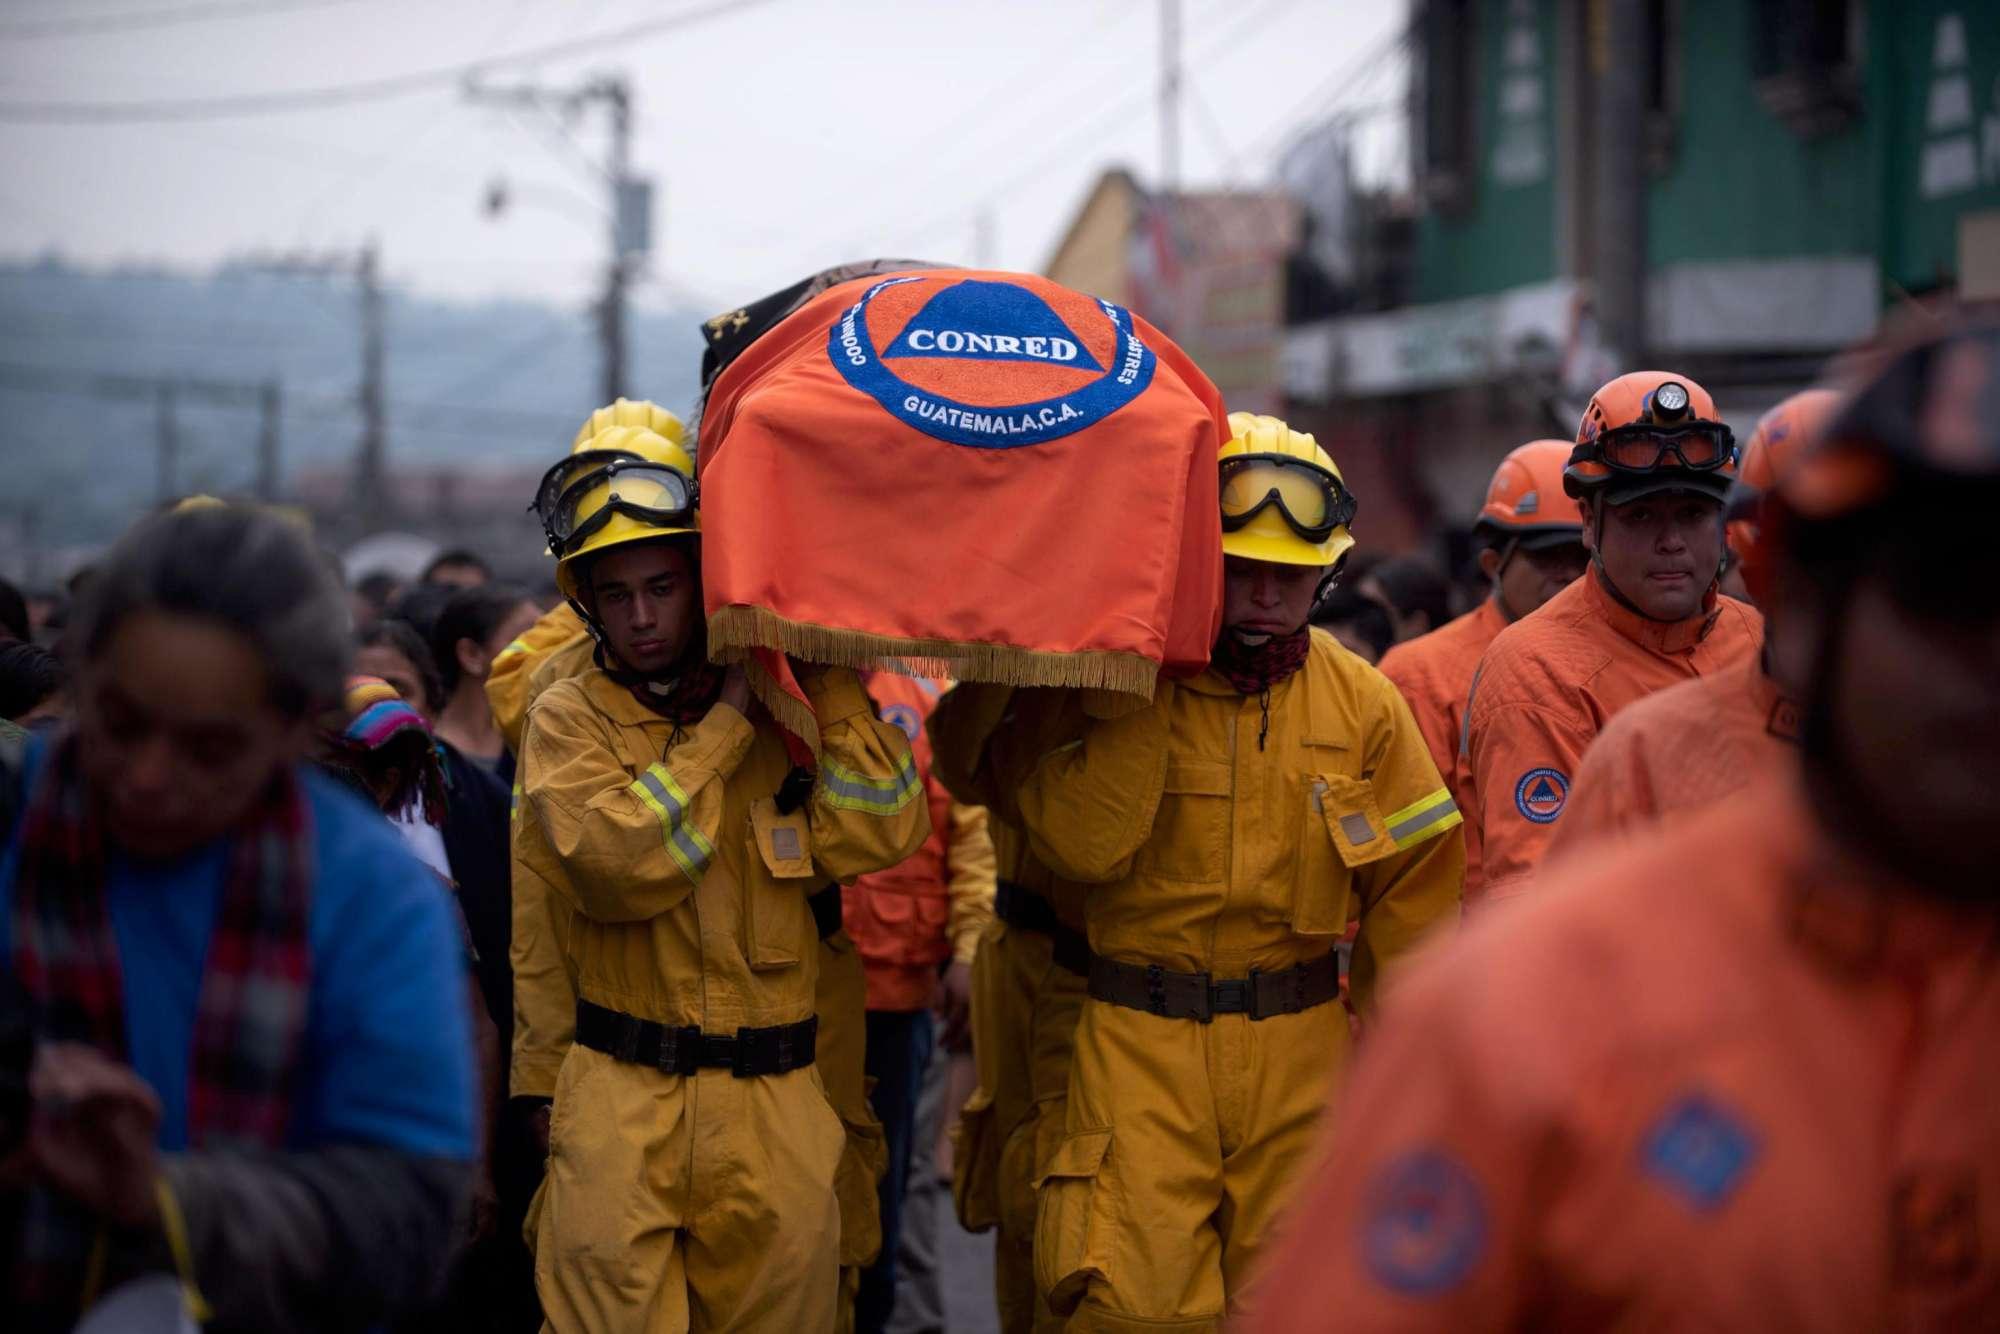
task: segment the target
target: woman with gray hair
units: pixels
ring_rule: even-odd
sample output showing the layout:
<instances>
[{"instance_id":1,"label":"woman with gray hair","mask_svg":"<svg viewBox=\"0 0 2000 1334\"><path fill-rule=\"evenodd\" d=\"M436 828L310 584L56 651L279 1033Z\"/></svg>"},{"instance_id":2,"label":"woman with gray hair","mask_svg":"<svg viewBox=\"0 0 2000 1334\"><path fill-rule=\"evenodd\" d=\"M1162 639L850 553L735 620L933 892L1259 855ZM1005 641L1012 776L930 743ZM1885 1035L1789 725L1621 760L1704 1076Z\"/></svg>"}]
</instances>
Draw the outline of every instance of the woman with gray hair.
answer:
<instances>
[{"instance_id":1,"label":"woman with gray hair","mask_svg":"<svg viewBox=\"0 0 2000 1334\"><path fill-rule=\"evenodd\" d=\"M0 956L24 993L36 1044L29 1084L36 1106L25 1143L0 1164L0 1250L13 1329L68 1329L99 1292L134 1279L173 1289L189 1314L221 1330L355 1329L383 1322L423 1299L441 1268L473 1144L474 1087L461 961L446 892L367 804L305 765L316 710L338 699L350 652L343 592L291 523L250 509L213 506L158 515L131 531L106 560L75 625L76 729L30 746L21 767L18 818L0 834Z\"/></svg>"}]
</instances>

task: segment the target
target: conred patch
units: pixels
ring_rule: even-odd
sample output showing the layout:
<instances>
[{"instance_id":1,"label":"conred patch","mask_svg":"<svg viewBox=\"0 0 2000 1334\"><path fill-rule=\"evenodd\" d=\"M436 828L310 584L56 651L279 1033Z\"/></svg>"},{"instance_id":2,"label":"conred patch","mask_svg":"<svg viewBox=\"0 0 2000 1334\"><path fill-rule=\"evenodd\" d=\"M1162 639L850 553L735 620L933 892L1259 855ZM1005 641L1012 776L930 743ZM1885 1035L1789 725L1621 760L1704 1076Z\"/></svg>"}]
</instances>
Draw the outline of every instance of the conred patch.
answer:
<instances>
[{"instance_id":1,"label":"conred patch","mask_svg":"<svg viewBox=\"0 0 2000 1334\"><path fill-rule=\"evenodd\" d=\"M975 278L953 280L919 274L889 278L869 288L829 331L828 356L846 380L908 426L941 440L979 448L1010 448L1054 441L1096 424L1138 397L1150 385L1158 359L1137 335L1131 314L1115 304L1054 287L1044 294L1023 283Z\"/></svg>"},{"instance_id":2,"label":"conred patch","mask_svg":"<svg viewBox=\"0 0 2000 1334\"><path fill-rule=\"evenodd\" d=\"M1539 766L1526 772L1517 783L1515 801L1520 814L1529 821L1540 824L1553 823L1560 815L1566 804L1569 791L1569 778L1558 770Z\"/></svg>"},{"instance_id":3,"label":"conred patch","mask_svg":"<svg viewBox=\"0 0 2000 1334\"><path fill-rule=\"evenodd\" d=\"M905 704L895 703L882 708L882 719L899 728L913 744L917 739L921 728L921 721L915 709Z\"/></svg>"},{"instance_id":4,"label":"conred patch","mask_svg":"<svg viewBox=\"0 0 2000 1334\"><path fill-rule=\"evenodd\" d=\"M1359 1239L1367 1269L1383 1286L1411 1296L1432 1296L1455 1287L1470 1274L1484 1252L1488 1228L1487 1208L1481 1184L1455 1157L1438 1149L1426 1148L1406 1153L1386 1164L1368 1185Z\"/></svg>"}]
</instances>

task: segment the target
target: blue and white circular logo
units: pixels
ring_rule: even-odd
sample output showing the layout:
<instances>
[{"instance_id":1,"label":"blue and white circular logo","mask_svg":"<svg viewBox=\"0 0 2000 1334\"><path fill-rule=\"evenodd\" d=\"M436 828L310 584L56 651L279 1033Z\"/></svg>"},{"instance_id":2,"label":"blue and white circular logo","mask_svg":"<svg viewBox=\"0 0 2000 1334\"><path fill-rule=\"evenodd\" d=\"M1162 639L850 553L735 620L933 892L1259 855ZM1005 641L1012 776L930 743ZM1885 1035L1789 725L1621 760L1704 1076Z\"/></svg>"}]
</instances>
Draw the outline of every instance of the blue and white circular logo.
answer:
<instances>
[{"instance_id":1,"label":"blue and white circular logo","mask_svg":"<svg viewBox=\"0 0 2000 1334\"><path fill-rule=\"evenodd\" d=\"M1405 1153L1385 1164L1368 1183L1359 1239L1365 1264L1375 1280L1392 1290L1412 1296L1432 1296L1454 1288L1470 1275L1484 1253L1488 1227L1487 1205L1481 1185L1457 1158L1437 1148L1420 1148Z\"/></svg>"},{"instance_id":2,"label":"blue and white circular logo","mask_svg":"<svg viewBox=\"0 0 2000 1334\"><path fill-rule=\"evenodd\" d=\"M943 441L977 448L1010 448L1054 441L1100 422L1146 391L1156 370L1157 356L1137 335L1131 315L1119 305L1051 286L1045 295L1024 283L978 278L949 280L922 274L889 278L869 288L829 331L828 356L847 382L910 427Z\"/></svg>"},{"instance_id":3,"label":"blue and white circular logo","mask_svg":"<svg viewBox=\"0 0 2000 1334\"><path fill-rule=\"evenodd\" d=\"M882 718L900 729L913 744L917 739L921 728L921 720L916 710L906 704L895 703L885 706L882 710Z\"/></svg>"},{"instance_id":4,"label":"blue and white circular logo","mask_svg":"<svg viewBox=\"0 0 2000 1334\"><path fill-rule=\"evenodd\" d=\"M1517 783L1515 798L1517 808L1523 817L1537 824L1552 824L1561 814L1566 804L1570 783L1566 775L1553 768L1539 767L1527 771Z\"/></svg>"}]
</instances>

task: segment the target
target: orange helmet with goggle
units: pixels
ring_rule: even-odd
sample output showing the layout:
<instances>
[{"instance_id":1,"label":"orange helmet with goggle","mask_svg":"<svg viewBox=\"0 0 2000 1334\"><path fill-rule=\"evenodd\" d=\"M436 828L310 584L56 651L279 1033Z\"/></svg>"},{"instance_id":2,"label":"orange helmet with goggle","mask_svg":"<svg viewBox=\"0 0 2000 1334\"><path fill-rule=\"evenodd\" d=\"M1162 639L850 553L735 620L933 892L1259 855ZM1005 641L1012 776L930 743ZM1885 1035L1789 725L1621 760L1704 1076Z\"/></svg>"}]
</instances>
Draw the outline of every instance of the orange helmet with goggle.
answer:
<instances>
[{"instance_id":1,"label":"orange helmet with goggle","mask_svg":"<svg viewBox=\"0 0 2000 1334\"><path fill-rule=\"evenodd\" d=\"M1219 453L1222 541L1224 554L1250 560L1308 566L1337 566L1355 544L1350 529L1357 505L1332 458L1310 434L1294 430L1276 417L1236 411L1229 416L1232 436Z\"/></svg>"},{"instance_id":2,"label":"orange helmet with goggle","mask_svg":"<svg viewBox=\"0 0 2000 1334\"><path fill-rule=\"evenodd\" d=\"M1764 497L1795 463L1811 441L1820 438L1842 399L1838 392L1828 388L1812 388L1787 397L1764 414L1744 446L1737 479L1728 496L1727 544L1741 568L1747 589L1759 604L1767 602L1770 594L1771 560L1763 520Z\"/></svg>"},{"instance_id":3,"label":"orange helmet with goggle","mask_svg":"<svg viewBox=\"0 0 2000 1334\"><path fill-rule=\"evenodd\" d=\"M1662 492L1693 491L1721 499L1726 495L1734 475L1734 437L1729 427L1718 418L1710 394L1687 376L1667 371L1638 371L1619 376L1601 387L1586 406L1563 478L1566 492L1574 498L1602 497L1606 504L1617 505Z\"/></svg>"},{"instance_id":4,"label":"orange helmet with goggle","mask_svg":"<svg viewBox=\"0 0 2000 1334\"><path fill-rule=\"evenodd\" d=\"M1515 447L1494 470L1474 531L1498 542L1513 541L1528 549L1581 541L1582 514L1574 499L1565 491L1564 472L1573 447L1571 441L1545 438Z\"/></svg>"}]
</instances>

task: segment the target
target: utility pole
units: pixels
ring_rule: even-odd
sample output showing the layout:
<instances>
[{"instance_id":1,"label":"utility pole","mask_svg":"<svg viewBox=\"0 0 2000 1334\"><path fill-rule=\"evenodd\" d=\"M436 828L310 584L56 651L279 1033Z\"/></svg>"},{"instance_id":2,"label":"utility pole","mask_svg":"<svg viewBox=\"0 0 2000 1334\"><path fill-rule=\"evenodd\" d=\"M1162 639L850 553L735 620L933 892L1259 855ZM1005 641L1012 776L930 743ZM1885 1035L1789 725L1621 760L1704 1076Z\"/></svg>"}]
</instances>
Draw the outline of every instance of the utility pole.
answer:
<instances>
[{"instance_id":1,"label":"utility pole","mask_svg":"<svg viewBox=\"0 0 2000 1334\"><path fill-rule=\"evenodd\" d=\"M1645 364L1646 208L1645 81L1633 74L1644 69L1650 45L1647 4L1642 0L1594 0L1590 7L1595 24L1592 67L1596 82L1596 230L1594 250L1595 307L1600 335L1621 373Z\"/></svg>"},{"instance_id":2,"label":"utility pole","mask_svg":"<svg viewBox=\"0 0 2000 1334\"><path fill-rule=\"evenodd\" d=\"M994 210L990 207L980 209L975 218L973 253L973 264L980 269L992 269L996 261L996 220Z\"/></svg>"},{"instance_id":3,"label":"utility pole","mask_svg":"<svg viewBox=\"0 0 2000 1334\"><path fill-rule=\"evenodd\" d=\"M260 416L255 494L266 503L277 500L280 483L280 439L281 389L277 379L267 379L259 388L258 399Z\"/></svg>"},{"instance_id":4,"label":"utility pole","mask_svg":"<svg viewBox=\"0 0 2000 1334\"><path fill-rule=\"evenodd\" d=\"M178 468L180 447L176 408L176 387L170 382L162 382L156 390L156 426L158 461L157 498L163 504L173 501L178 496Z\"/></svg>"},{"instance_id":5,"label":"utility pole","mask_svg":"<svg viewBox=\"0 0 2000 1334\"><path fill-rule=\"evenodd\" d=\"M606 403L622 395L627 387L628 342L626 289L651 250L652 183L630 172L631 92L623 75L598 76L568 90L551 90L527 84L499 89L468 81L462 93L470 102L556 113L565 124L594 104L607 110L610 134L607 162L594 168L610 189L610 250L605 270L605 287L595 309L601 348L601 392ZM489 213L504 208L508 193L503 186L489 192Z\"/></svg>"},{"instance_id":6,"label":"utility pole","mask_svg":"<svg viewBox=\"0 0 2000 1334\"><path fill-rule=\"evenodd\" d=\"M1161 190L1170 197L1180 189L1180 167L1181 19L1180 0L1161 0L1160 144Z\"/></svg>"},{"instance_id":7,"label":"utility pole","mask_svg":"<svg viewBox=\"0 0 2000 1334\"><path fill-rule=\"evenodd\" d=\"M372 238L361 250L357 265L362 343L361 356L360 405L362 425L353 490L358 513L371 516L382 513L387 505L386 468L386 410L384 365L385 349L382 294L379 286L378 245Z\"/></svg>"}]
</instances>

